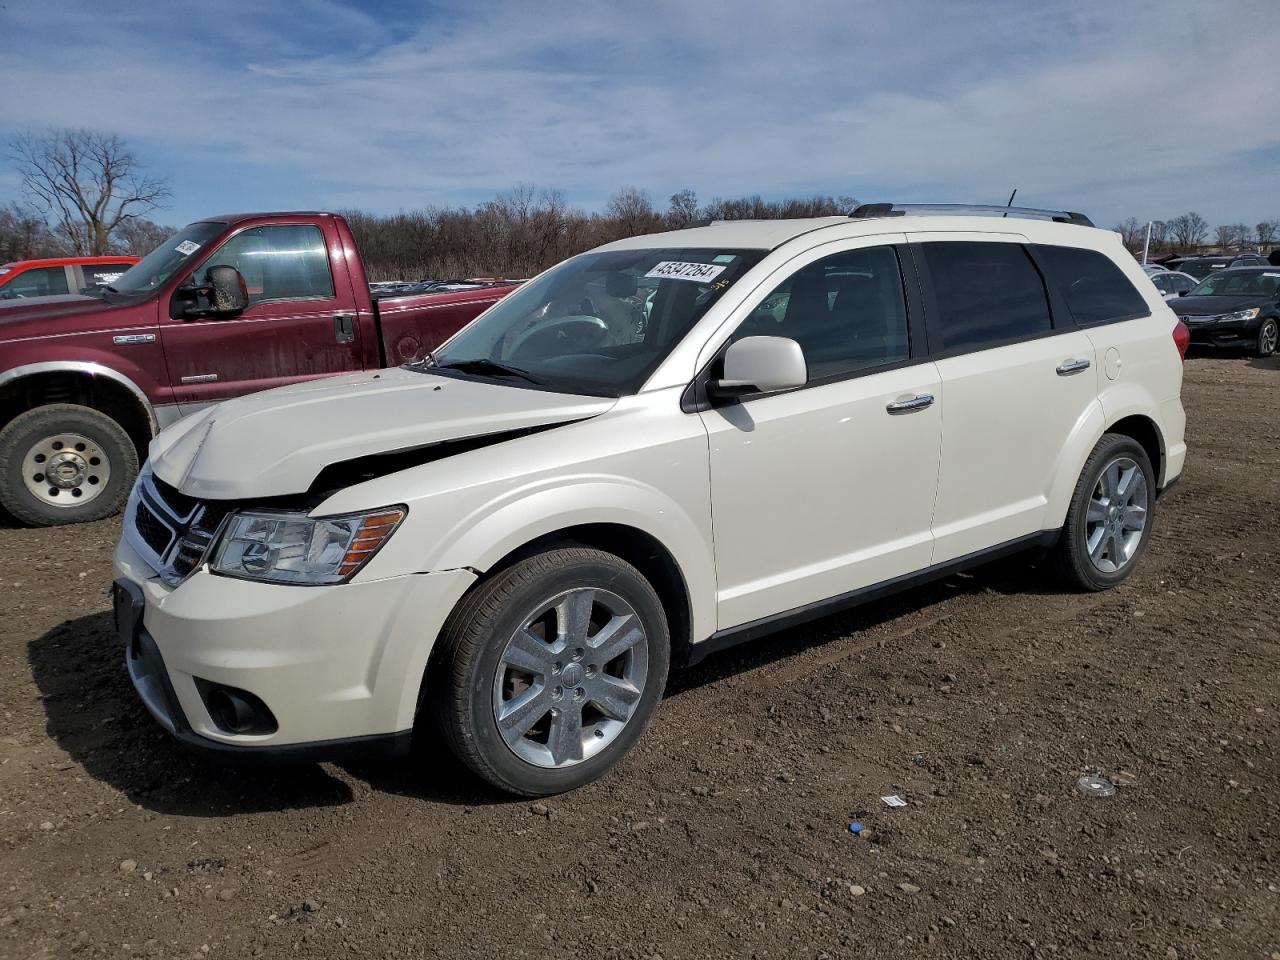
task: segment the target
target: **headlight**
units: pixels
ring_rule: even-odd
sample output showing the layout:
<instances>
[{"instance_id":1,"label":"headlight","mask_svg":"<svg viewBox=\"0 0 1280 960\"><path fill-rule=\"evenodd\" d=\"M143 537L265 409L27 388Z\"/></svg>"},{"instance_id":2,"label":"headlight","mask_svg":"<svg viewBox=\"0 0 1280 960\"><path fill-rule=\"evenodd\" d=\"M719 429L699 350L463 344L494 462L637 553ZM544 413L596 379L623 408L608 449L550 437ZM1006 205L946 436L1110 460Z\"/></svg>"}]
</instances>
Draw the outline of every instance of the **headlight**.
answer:
<instances>
[{"instance_id":1,"label":"headlight","mask_svg":"<svg viewBox=\"0 0 1280 960\"><path fill-rule=\"evenodd\" d=\"M1247 321L1256 317L1260 312L1260 308L1250 308L1248 309L1235 312L1224 315L1219 318L1222 321L1234 322L1241 321Z\"/></svg>"},{"instance_id":2,"label":"headlight","mask_svg":"<svg viewBox=\"0 0 1280 960\"><path fill-rule=\"evenodd\" d=\"M212 572L235 577L281 583L313 585L344 583L366 563L389 538L407 513L407 507L397 506L348 516L312 518L295 512L246 511L234 514L228 519L214 551L210 566Z\"/></svg>"}]
</instances>

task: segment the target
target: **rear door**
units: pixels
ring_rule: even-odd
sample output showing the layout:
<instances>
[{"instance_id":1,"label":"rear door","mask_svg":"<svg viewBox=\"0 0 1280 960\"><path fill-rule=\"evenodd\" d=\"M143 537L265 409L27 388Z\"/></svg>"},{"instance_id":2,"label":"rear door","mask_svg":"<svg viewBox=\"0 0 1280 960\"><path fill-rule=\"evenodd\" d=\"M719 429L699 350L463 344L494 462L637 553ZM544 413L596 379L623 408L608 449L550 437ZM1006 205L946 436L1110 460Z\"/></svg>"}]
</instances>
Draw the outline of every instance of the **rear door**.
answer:
<instances>
[{"instance_id":1,"label":"rear door","mask_svg":"<svg viewBox=\"0 0 1280 960\"><path fill-rule=\"evenodd\" d=\"M176 397L185 414L198 405L297 381L357 370L363 367L356 303L341 257L329 255L336 248L329 223L277 223L249 226L233 234L192 272L201 279L211 265L232 265L244 276L249 292L249 308L235 317L186 319L181 314L181 301L176 298L161 332Z\"/></svg>"},{"instance_id":2,"label":"rear door","mask_svg":"<svg viewBox=\"0 0 1280 960\"><path fill-rule=\"evenodd\" d=\"M933 521L934 563L945 562L1045 530L1048 497L1063 449L1075 426L1097 406L1096 359L1091 341L1066 318L1052 316L1045 280L1019 235L939 234L913 236L913 248L924 279L930 343L939 368L944 414L937 502Z\"/></svg>"}]
</instances>

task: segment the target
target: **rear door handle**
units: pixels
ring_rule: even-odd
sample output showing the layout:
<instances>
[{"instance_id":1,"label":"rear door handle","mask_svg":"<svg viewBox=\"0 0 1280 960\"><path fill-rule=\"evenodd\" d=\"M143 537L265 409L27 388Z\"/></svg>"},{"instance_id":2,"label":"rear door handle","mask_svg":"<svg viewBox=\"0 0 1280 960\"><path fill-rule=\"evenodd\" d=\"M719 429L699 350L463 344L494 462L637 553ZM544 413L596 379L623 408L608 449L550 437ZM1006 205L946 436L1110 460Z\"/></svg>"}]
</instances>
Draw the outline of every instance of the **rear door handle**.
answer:
<instances>
[{"instance_id":1,"label":"rear door handle","mask_svg":"<svg viewBox=\"0 0 1280 960\"><path fill-rule=\"evenodd\" d=\"M1072 359L1064 362L1056 368L1057 375L1065 376L1085 370L1091 366L1091 361L1087 359Z\"/></svg>"},{"instance_id":2,"label":"rear door handle","mask_svg":"<svg viewBox=\"0 0 1280 960\"><path fill-rule=\"evenodd\" d=\"M338 343L348 343L354 341L355 337L355 314L335 314L334 318L335 338Z\"/></svg>"},{"instance_id":3,"label":"rear door handle","mask_svg":"<svg viewBox=\"0 0 1280 960\"><path fill-rule=\"evenodd\" d=\"M935 402L935 396L927 394L919 394L909 399L892 402L885 407L890 414L899 414L927 408Z\"/></svg>"}]
</instances>

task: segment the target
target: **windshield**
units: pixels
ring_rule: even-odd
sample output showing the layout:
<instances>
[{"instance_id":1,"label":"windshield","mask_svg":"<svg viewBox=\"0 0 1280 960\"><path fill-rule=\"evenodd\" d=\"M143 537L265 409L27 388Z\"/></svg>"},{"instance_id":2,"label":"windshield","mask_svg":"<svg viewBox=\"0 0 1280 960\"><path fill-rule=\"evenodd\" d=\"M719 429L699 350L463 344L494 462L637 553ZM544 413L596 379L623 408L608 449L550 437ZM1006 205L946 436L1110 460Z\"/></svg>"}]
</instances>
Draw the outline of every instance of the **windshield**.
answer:
<instances>
[{"instance_id":1,"label":"windshield","mask_svg":"<svg viewBox=\"0 0 1280 960\"><path fill-rule=\"evenodd\" d=\"M766 251L673 248L628 250L584 254L564 262L508 296L454 338L435 357L439 368L457 375L492 377L512 384L572 393L619 396L635 393L677 343L739 277L762 259Z\"/></svg>"},{"instance_id":2,"label":"windshield","mask_svg":"<svg viewBox=\"0 0 1280 960\"><path fill-rule=\"evenodd\" d=\"M220 222L198 222L190 225L168 239L111 283L107 289L120 293L148 293L162 286L191 260L192 256L200 251L225 230L227 224Z\"/></svg>"},{"instance_id":3,"label":"windshield","mask_svg":"<svg viewBox=\"0 0 1280 960\"><path fill-rule=\"evenodd\" d=\"M1280 285L1280 270L1235 270L1216 273L1201 282L1189 292L1188 296L1225 296L1236 297L1247 296L1268 297L1275 296Z\"/></svg>"}]
</instances>

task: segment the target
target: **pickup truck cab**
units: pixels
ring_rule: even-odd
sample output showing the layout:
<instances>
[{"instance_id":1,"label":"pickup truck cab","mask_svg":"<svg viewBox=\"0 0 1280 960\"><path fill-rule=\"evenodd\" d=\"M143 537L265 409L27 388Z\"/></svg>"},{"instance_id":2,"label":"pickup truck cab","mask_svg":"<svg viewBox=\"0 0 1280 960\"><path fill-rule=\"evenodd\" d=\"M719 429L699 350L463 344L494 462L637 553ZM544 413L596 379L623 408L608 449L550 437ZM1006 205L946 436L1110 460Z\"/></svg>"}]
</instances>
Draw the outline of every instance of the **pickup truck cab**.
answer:
<instances>
[{"instance_id":1,"label":"pickup truck cab","mask_svg":"<svg viewBox=\"0 0 1280 960\"><path fill-rule=\"evenodd\" d=\"M23 260L0 265L0 300L28 299L64 295L75 292L94 291L100 287L112 284L140 258L132 256L114 256L51 258Z\"/></svg>"},{"instance_id":2,"label":"pickup truck cab","mask_svg":"<svg viewBox=\"0 0 1280 960\"><path fill-rule=\"evenodd\" d=\"M524 285L419 363L231 400L158 435L127 508L115 561L115 622L136 689L154 717L181 741L217 753L258 757L402 751L429 720L477 775L512 793L539 795L568 790L601 775L633 745L659 705L670 665L1015 551L1043 549L1075 590L1104 590L1125 581L1139 564L1157 518L1157 495L1180 475L1186 452L1180 392L1187 332L1113 232L1093 228L1081 214L999 207L932 210L866 205L847 217L722 223L618 241L568 260Z\"/></svg>"},{"instance_id":3,"label":"pickup truck cab","mask_svg":"<svg viewBox=\"0 0 1280 960\"><path fill-rule=\"evenodd\" d=\"M331 375L371 370L417 360L515 287L512 282L484 281L452 285L450 290L384 298L372 294L350 228L342 217L325 213L270 213L221 216L190 224L94 295L68 295L0 303L0 506L25 524L44 525L99 519L118 511L127 497L150 439L163 427L210 404L263 389Z\"/></svg>"}]
</instances>

